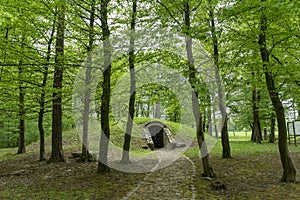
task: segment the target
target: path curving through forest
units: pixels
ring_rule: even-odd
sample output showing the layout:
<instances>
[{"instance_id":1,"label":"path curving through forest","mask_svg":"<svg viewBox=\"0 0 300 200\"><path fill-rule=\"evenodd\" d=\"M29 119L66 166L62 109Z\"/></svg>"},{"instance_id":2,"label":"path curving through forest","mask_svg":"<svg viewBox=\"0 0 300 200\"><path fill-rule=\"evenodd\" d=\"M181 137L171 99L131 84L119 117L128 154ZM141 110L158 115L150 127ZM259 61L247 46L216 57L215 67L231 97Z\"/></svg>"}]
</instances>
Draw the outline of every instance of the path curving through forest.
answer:
<instances>
[{"instance_id":1,"label":"path curving through forest","mask_svg":"<svg viewBox=\"0 0 300 200\"><path fill-rule=\"evenodd\" d=\"M164 168L157 170L158 166L164 161L160 158L155 167L145 176L141 182L139 182L135 188L126 194L121 200L142 199L149 199L153 200L168 199L196 199L196 188L194 184L194 180L196 176L196 167L194 163L191 159L184 155L183 155L172 164Z\"/></svg>"}]
</instances>

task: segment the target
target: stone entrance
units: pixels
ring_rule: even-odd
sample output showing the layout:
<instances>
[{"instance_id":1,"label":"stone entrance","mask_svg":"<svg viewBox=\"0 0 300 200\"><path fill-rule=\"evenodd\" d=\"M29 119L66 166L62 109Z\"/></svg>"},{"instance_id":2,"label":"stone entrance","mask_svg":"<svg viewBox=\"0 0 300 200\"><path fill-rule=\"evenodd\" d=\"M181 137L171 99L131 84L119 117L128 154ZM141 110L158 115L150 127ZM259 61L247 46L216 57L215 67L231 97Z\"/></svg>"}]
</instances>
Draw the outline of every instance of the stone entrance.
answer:
<instances>
[{"instance_id":1,"label":"stone entrance","mask_svg":"<svg viewBox=\"0 0 300 200\"><path fill-rule=\"evenodd\" d=\"M165 147L166 146L170 143L172 142L171 139L171 134L170 130L164 123L157 121L152 121L145 124L142 131L147 143L147 146L152 150Z\"/></svg>"}]
</instances>

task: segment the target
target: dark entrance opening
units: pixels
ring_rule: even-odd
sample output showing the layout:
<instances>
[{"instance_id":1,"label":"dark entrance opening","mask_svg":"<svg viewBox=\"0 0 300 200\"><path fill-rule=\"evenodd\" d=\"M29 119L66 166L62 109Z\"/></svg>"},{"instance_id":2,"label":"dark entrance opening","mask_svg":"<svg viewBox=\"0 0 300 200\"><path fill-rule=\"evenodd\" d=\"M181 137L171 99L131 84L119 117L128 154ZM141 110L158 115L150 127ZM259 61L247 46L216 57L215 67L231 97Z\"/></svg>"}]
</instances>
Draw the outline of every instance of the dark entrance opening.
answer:
<instances>
[{"instance_id":1,"label":"dark entrance opening","mask_svg":"<svg viewBox=\"0 0 300 200\"><path fill-rule=\"evenodd\" d=\"M169 130L167 126L163 123L158 121L152 121L150 122L149 122L144 125L144 129L147 129L148 135L147 144L153 151L155 147L156 149L160 148L164 148L170 141L169 137L166 132L166 130Z\"/></svg>"},{"instance_id":2,"label":"dark entrance opening","mask_svg":"<svg viewBox=\"0 0 300 200\"><path fill-rule=\"evenodd\" d=\"M152 125L154 126L150 126L148 129L150 133L154 146L154 148L163 148L164 146L164 132L163 128L157 125Z\"/></svg>"}]
</instances>

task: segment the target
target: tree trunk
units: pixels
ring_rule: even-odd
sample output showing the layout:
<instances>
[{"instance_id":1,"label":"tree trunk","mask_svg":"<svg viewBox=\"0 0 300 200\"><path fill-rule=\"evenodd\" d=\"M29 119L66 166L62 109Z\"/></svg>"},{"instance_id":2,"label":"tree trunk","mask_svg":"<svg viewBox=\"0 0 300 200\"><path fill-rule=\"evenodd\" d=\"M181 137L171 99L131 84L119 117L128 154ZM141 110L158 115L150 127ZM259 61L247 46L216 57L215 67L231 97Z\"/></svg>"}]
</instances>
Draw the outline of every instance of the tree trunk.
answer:
<instances>
[{"instance_id":1,"label":"tree trunk","mask_svg":"<svg viewBox=\"0 0 300 200\"><path fill-rule=\"evenodd\" d=\"M258 92L256 88L256 86L254 86L252 92L252 104L253 122L253 126L251 139L252 141L257 143L261 143L262 139L262 136L260 128L259 113L257 103L258 105L259 100L258 96ZM253 74L254 76L254 73Z\"/></svg>"},{"instance_id":2,"label":"tree trunk","mask_svg":"<svg viewBox=\"0 0 300 200\"><path fill-rule=\"evenodd\" d=\"M22 79L23 73L23 68L20 62L19 71L19 132L18 149L17 154L19 154L26 153L25 142L25 96L23 83Z\"/></svg>"},{"instance_id":3,"label":"tree trunk","mask_svg":"<svg viewBox=\"0 0 300 200\"><path fill-rule=\"evenodd\" d=\"M47 81L48 73L48 67L46 67L44 68L43 77L42 88L40 100L39 104L40 104L38 119L38 127L40 135L40 152L39 161L43 161L46 160L45 155L45 134L43 125L43 121L45 110L45 97L46 93L45 89ZM49 48L51 44L48 47L48 51L49 49ZM48 54L49 56L51 55L49 54Z\"/></svg>"},{"instance_id":4,"label":"tree trunk","mask_svg":"<svg viewBox=\"0 0 300 200\"><path fill-rule=\"evenodd\" d=\"M129 163L130 161L129 157L130 145L132 131L133 123L135 108L136 85L135 64L135 53L134 51L135 39L134 37L136 20L137 6L137 0L133 0L132 8L131 25L130 45L129 50L129 60L130 80L130 92L129 109L127 123L126 131L124 139L123 150L122 158L121 162L124 163Z\"/></svg>"},{"instance_id":5,"label":"tree trunk","mask_svg":"<svg viewBox=\"0 0 300 200\"><path fill-rule=\"evenodd\" d=\"M147 108L146 115L144 115L142 116L149 117L150 117L150 101L148 98L147 103ZM142 103L142 109L144 107Z\"/></svg>"},{"instance_id":6,"label":"tree trunk","mask_svg":"<svg viewBox=\"0 0 300 200\"><path fill-rule=\"evenodd\" d=\"M155 106L155 116L153 117L160 119L161 117L161 103L158 101Z\"/></svg>"},{"instance_id":7,"label":"tree trunk","mask_svg":"<svg viewBox=\"0 0 300 200\"><path fill-rule=\"evenodd\" d=\"M275 116L276 117L274 113L272 113L271 118L271 125L270 130L269 141L267 142L272 143L276 142L275 141L275 126L276 120Z\"/></svg>"},{"instance_id":8,"label":"tree trunk","mask_svg":"<svg viewBox=\"0 0 300 200\"><path fill-rule=\"evenodd\" d=\"M218 139L219 139L219 135L217 125L215 122L216 121L216 117L214 109L213 110L213 114L212 112L213 116L213 124L212 125L214 129L215 133L215 138Z\"/></svg>"},{"instance_id":9,"label":"tree trunk","mask_svg":"<svg viewBox=\"0 0 300 200\"><path fill-rule=\"evenodd\" d=\"M50 158L47 163L58 162L65 162L62 145L62 89L63 75L64 53L64 40L65 18L65 0L60 0L58 3L58 16L57 33L55 49L55 65L54 74L53 87L54 93L53 91L52 110L52 150Z\"/></svg>"},{"instance_id":10,"label":"tree trunk","mask_svg":"<svg viewBox=\"0 0 300 200\"><path fill-rule=\"evenodd\" d=\"M40 135L40 150L39 161L43 161L46 160L45 155L45 134L43 125L43 121L45 110L45 101L46 91L46 87L49 71L48 66L45 66L43 73L43 79L41 87L41 94L39 104L38 124L38 127ZM50 36L47 46L47 53L46 60L49 64L50 61L51 55L51 46L54 38L55 28L56 14L53 21L53 23L52 30Z\"/></svg>"},{"instance_id":11,"label":"tree trunk","mask_svg":"<svg viewBox=\"0 0 300 200\"><path fill-rule=\"evenodd\" d=\"M110 136L110 126L109 113L111 93L111 46L109 38L110 37L110 33L108 25L108 6L109 0L101 0L101 23L103 46L104 61L103 78L102 92L101 103L101 133L99 153L98 169L97 172L101 174L106 173L111 171L108 165L108 148Z\"/></svg>"},{"instance_id":12,"label":"tree trunk","mask_svg":"<svg viewBox=\"0 0 300 200\"><path fill-rule=\"evenodd\" d=\"M193 113L195 118L196 124L196 134L199 147L201 151L202 163L204 172L202 176L214 178L215 174L212 167L210 163L208 151L207 146L205 142L202 122L200 109L198 96L198 92L196 86L197 81L199 81L196 77L196 72L197 70L195 68L193 55L192 48L192 39L188 36L190 36L190 9L188 1L184 1L184 14L185 30L187 31L187 35L185 39L186 46L186 50L189 64L189 81L191 85L193 90L192 95Z\"/></svg>"},{"instance_id":13,"label":"tree trunk","mask_svg":"<svg viewBox=\"0 0 300 200\"><path fill-rule=\"evenodd\" d=\"M137 101L136 103L135 116L135 117L139 117L139 109L140 101Z\"/></svg>"},{"instance_id":14,"label":"tree trunk","mask_svg":"<svg viewBox=\"0 0 300 200\"><path fill-rule=\"evenodd\" d=\"M45 100L44 102L45 97L46 96L42 95L46 93L43 91L42 92L40 102L40 107L38 119L38 126L40 137L40 148L39 153L40 151L39 157L39 161L44 161L46 160L45 153L45 134L43 125L43 121L45 110Z\"/></svg>"},{"instance_id":15,"label":"tree trunk","mask_svg":"<svg viewBox=\"0 0 300 200\"><path fill-rule=\"evenodd\" d=\"M18 145L18 149L17 154L19 154L26 153L25 136L25 98L23 78L23 73L22 58L19 63L18 71L19 97L19 132ZM21 45L22 51L24 47L25 37L23 35Z\"/></svg>"},{"instance_id":16,"label":"tree trunk","mask_svg":"<svg viewBox=\"0 0 300 200\"><path fill-rule=\"evenodd\" d=\"M222 158L231 158L230 148L228 132L227 124L228 122L228 117L225 105L225 101L224 99L225 93L222 86L221 78L220 74L219 57L219 48L218 39L215 32L215 26L214 11L212 5L210 5L209 16L210 16L211 32L212 37L213 41L214 58L215 76L218 88L219 106L220 112L221 110L222 120L223 124L221 128L221 138L223 151L222 152ZM209 4L211 4L211 1L209 1Z\"/></svg>"},{"instance_id":17,"label":"tree trunk","mask_svg":"<svg viewBox=\"0 0 300 200\"><path fill-rule=\"evenodd\" d=\"M269 53L266 44L267 17L263 13L262 15L260 25L261 32L260 33L258 42L261 56L265 73L266 82L269 94L276 114L278 126L278 144L283 171L283 175L282 176L281 181L286 182L296 182L296 171L290 156L287 144L287 131L285 117L284 108L282 102L280 101L279 94L275 86L275 78L270 68ZM263 3L266 0L262 0Z\"/></svg>"},{"instance_id":18,"label":"tree trunk","mask_svg":"<svg viewBox=\"0 0 300 200\"><path fill-rule=\"evenodd\" d=\"M268 130L265 126L264 131L263 139L266 140L268 139Z\"/></svg>"},{"instance_id":19,"label":"tree trunk","mask_svg":"<svg viewBox=\"0 0 300 200\"><path fill-rule=\"evenodd\" d=\"M206 111L207 113L206 109L203 113L203 117L202 120L203 118L202 123L203 121L202 126L203 126L202 129L205 134L206 131L206 121L207 121L206 117L207 119L206 114L207 116Z\"/></svg>"},{"instance_id":20,"label":"tree trunk","mask_svg":"<svg viewBox=\"0 0 300 200\"><path fill-rule=\"evenodd\" d=\"M208 108L208 119L207 130L209 135L212 136L212 109L211 104Z\"/></svg>"},{"instance_id":21,"label":"tree trunk","mask_svg":"<svg viewBox=\"0 0 300 200\"><path fill-rule=\"evenodd\" d=\"M89 40L87 48L88 56L86 66L85 86L84 101L83 125L83 129L82 138L83 138L82 145L82 152L80 157L79 160L81 162L91 161L91 159L89 151L89 144L88 140L89 126L90 105L90 101L91 89L90 91L92 64L92 52L95 39L94 27L95 17L95 0L93 0L91 3L90 17L89 20Z\"/></svg>"}]
</instances>

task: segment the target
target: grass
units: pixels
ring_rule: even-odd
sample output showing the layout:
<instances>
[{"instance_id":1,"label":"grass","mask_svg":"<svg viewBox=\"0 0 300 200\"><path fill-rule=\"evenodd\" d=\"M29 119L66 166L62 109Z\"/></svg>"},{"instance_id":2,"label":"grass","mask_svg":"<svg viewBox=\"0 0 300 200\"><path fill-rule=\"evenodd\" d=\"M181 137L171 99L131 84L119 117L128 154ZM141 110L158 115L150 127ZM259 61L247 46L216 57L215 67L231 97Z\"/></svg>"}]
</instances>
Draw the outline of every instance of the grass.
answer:
<instances>
[{"instance_id":1,"label":"grass","mask_svg":"<svg viewBox=\"0 0 300 200\"><path fill-rule=\"evenodd\" d=\"M260 144L255 143L250 141L251 137L251 133L239 132L229 132L229 136L231 151L232 156L241 156L239 155L248 156L255 156L259 155L266 154L278 155L279 153L277 142L273 143L268 143L268 141L264 141ZM213 148L210 154L217 156L221 156L222 154L222 150L221 139L218 139L216 144ZM195 155L199 156L199 151L198 147L194 147L196 148L191 148L185 153L195 156ZM292 153L296 152L300 152L300 144L298 148L297 146L296 148L292 141L291 144L292 145L288 145L289 151Z\"/></svg>"},{"instance_id":2,"label":"grass","mask_svg":"<svg viewBox=\"0 0 300 200\"><path fill-rule=\"evenodd\" d=\"M260 144L253 143L248 136L238 135L235 136L231 135L230 139L230 143L232 159L221 159L222 151L221 141L219 140L210 153L210 158L213 168L217 175L217 180L223 183L227 186L227 190L223 191L214 191L206 189L210 187L210 182L200 178L196 179L196 187L198 192L197 199L279 199L299 199L300 190L300 186L299 182L294 184L288 184L280 182L280 179L282 175L282 167L279 154L277 142L273 144L264 141ZM298 174L300 171L300 144L297 148L293 144L288 145L291 157ZM198 169L203 168L199 156L199 149L195 146L189 149L184 153L196 163ZM201 177L201 169L198 173L198 177ZM299 173L297 180L299 181L300 178Z\"/></svg>"},{"instance_id":3,"label":"grass","mask_svg":"<svg viewBox=\"0 0 300 200\"><path fill-rule=\"evenodd\" d=\"M0 177L0 199L115 199L119 199L136 186L143 178L146 174L133 174L114 171L108 175L100 176L95 173L97 167L97 163L78 163L69 157L72 151L76 151L81 149L80 139L77 130L73 129L64 132L63 136L65 156L68 158L68 163L50 164L43 162L37 162L38 158L38 151L39 143L37 142L27 146L27 154L20 155L16 155L17 148L7 149L0 149L0 175L9 172L24 169L31 173L18 176L8 176ZM300 184L285 184L279 182L282 172L277 143L271 144L264 141L260 145L250 141L250 132L246 136L245 132L230 132L230 139L231 151L233 159L221 159L222 151L221 141L219 139L210 152L211 163L218 177L218 180L226 184L228 189L225 191L214 191L210 189L210 182L201 177L202 169L201 159L199 159L199 149L195 143L184 153L193 160L197 168L197 176L194 183L197 190L197 199L298 199L300 192ZM299 173L300 167L300 144L297 148L291 143L289 150L295 166ZM119 141L119 146L123 140L123 131L113 127L112 138ZM135 153L143 155L147 152L152 152L140 148L139 140L133 140L133 148ZM50 138L46 138L46 146L47 158L49 155L51 142ZM141 119L137 118L137 124L142 125L150 119L148 118ZM179 125L174 123L166 123L174 130L179 130ZM189 133L194 130L188 130Z\"/></svg>"}]
</instances>

